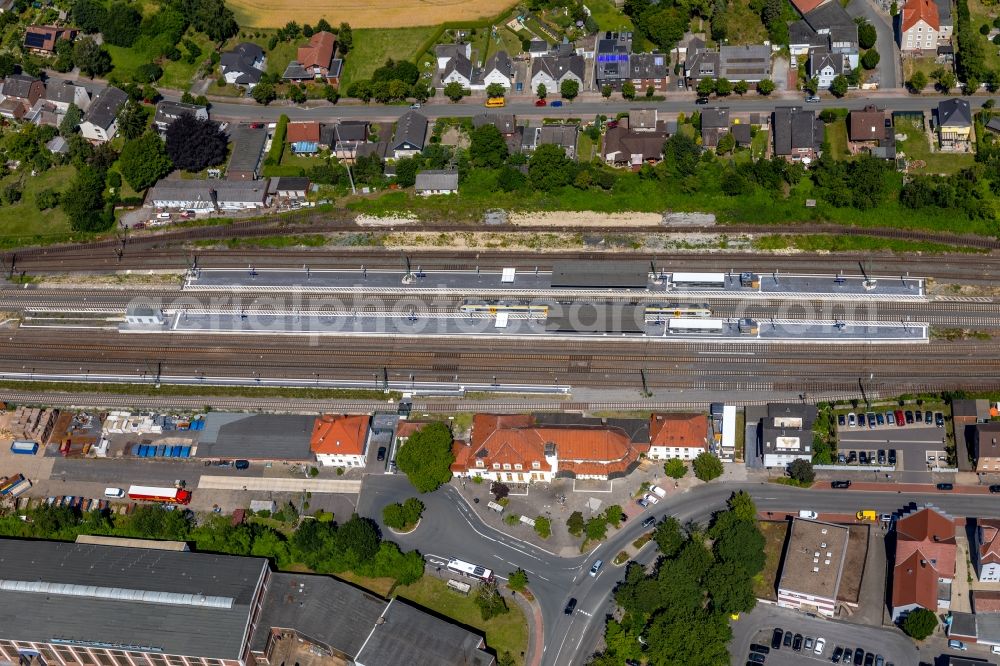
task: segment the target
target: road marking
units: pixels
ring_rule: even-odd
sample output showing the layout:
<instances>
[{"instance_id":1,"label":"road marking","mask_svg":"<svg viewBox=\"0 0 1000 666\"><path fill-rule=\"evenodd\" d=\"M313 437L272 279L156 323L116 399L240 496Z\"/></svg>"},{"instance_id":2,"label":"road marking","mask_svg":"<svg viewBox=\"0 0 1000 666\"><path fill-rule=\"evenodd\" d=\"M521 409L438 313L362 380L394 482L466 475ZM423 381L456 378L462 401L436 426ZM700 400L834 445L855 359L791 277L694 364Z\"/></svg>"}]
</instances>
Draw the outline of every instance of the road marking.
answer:
<instances>
[{"instance_id":1,"label":"road marking","mask_svg":"<svg viewBox=\"0 0 1000 666\"><path fill-rule=\"evenodd\" d=\"M581 609L577 611L577 612L585 615L589 617L593 617L594 616L590 613Z\"/></svg>"}]
</instances>

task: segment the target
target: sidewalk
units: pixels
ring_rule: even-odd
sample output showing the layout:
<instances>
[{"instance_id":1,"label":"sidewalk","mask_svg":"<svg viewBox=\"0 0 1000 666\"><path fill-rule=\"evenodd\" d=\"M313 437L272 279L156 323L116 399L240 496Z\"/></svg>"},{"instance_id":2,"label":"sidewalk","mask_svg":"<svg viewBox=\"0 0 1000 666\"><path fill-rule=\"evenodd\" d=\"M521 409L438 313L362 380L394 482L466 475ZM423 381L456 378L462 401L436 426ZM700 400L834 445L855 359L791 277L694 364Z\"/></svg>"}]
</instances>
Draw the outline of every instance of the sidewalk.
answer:
<instances>
[{"instance_id":1,"label":"sidewalk","mask_svg":"<svg viewBox=\"0 0 1000 666\"><path fill-rule=\"evenodd\" d=\"M529 601L521 594L512 593L513 599L521 608L525 615L528 625L528 631L529 637L527 651L524 656L524 666L541 666L544 646L544 631L543 620L539 604L533 599Z\"/></svg>"}]
</instances>

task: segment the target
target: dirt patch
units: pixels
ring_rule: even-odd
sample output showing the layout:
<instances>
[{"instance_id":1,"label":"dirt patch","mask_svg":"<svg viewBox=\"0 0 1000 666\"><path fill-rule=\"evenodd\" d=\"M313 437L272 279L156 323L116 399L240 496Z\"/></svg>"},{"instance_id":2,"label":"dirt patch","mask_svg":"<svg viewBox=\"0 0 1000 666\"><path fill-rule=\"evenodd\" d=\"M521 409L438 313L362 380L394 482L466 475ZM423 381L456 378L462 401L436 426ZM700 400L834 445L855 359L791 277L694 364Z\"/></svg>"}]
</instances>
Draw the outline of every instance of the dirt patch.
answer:
<instances>
[{"instance_id":1,"label":"dirt patch","mask_svg":"<svg viewBox=\"0 0 1000 666\"><path fill-rule=\"evenodd\" d=\"M754 580L754 594L757 598L777 601L776 590L776 584L789 525L788 521L758 521L758 527L765 538L764 550L766 557L764 569Z\"/></svg>"},{"instance_id":2,"label":"dirt patch","mask_svg":"<svg viewBox=\"0 0 1000 666\"><path fill-rule=\"evenodd\" d=\"M362 226L387 227L417 223L420 221L414 216L405 216L401 215L383 216L360 215L355 218L355 223Z\"/></svg>"},{"instance_id":3,"label":"dirt patch","mask_svg":"<svg viewBox=\"0 0 1000 666\"><path fill-rule=\"evenodd\" d=\"M848 602L854 604L859 603L861 586L868 554L869 529L868 525L849 525L849 531L848 546L843 568L843 573L838 593L838 601Z\"/></svg>"},{"instance_id":4,"label":"dirt patch","mask_svg":"<svg viewBox=\"0 0 1000 666\"><path fill-rule=\"evenodd\" d=\"M509 220L514 226L568 226L591 227L607 227L611 226L623 228L634 227L660 226L663 222L663 215L659 213L605 213L588 211L560 212L515 213L510 215Z\"/></svg>"}]
</instances>

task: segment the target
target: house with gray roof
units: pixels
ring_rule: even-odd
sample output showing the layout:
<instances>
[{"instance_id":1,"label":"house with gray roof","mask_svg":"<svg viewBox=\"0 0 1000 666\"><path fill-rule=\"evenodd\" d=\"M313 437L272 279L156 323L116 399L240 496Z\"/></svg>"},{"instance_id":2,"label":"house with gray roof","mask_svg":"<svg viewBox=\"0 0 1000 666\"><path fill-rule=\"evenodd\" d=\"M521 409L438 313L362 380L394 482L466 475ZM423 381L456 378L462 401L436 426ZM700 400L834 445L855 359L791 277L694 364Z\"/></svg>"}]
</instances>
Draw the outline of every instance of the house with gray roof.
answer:
<instances>
[{"instance_id":1,"label":"house with gray roof","mask_svg":"<svg viewBox=\"0 0 1000 666\"><path fill-rule=\"evenodd\" d=\"M472 86L473 90L485 89L492 84L499 84L510 90L514 86L515 72L513 63L506 51L501 50L490 55L482 69L476 73Z\"/></svg>"},{"instance_id":2,"label":"house with gray roof","mask_svg":"<svg viewBox=\"0 0 1000 666\"><path fill-rule=\"evenodd\" d=\"M148 192L145 205L152 208L168 210L191 210L204 213L263 209L269 205L269 179L257 180L191 180L176 178L166 178L159 181Z\"/></svg>"},{"instance_id":3,"label":"house with gray roof","mask_svg":"<svg viewBox=\"0 0 1000 666\"><path fill-rule=\"evenodd\" d=\"M411 110L401 116L397 122L394 136L389 147L394 158L411 157L422 151L425 144L428 128L428 121L426 117L415 111Z\"/></svg>"},{"instance_id":4,"label":"house with gray roof","mask_svg":"<svg viewBox=\"0 0 1000 666\"><path fill-rule=\"evenodd\" d=\"M599 91L604 85L609 85L616 90L620 90L623 82L630 79L630 56L632 52L632 33L627 31L617 32L608 31L598 35L594 68L595 86Z\"/></svg>"},{"instance_id":5,"label":"house with gray roof","mask_svg":"<svg viewBox=\"0 0 1000 666\"><path fill-rule=\"evenodd\" d=\"M457 57L462 57L467 60L471 60L471 43L459 43L457 44L440 44L435 47L435 52L437 63L437 70L443 71L451 59Z\"/></svg>"},{"instance_id":6,"label":"house with gray roof","mask_svg":"<svg viewBox=\"0 0 1000 666\"><path fill-rule=\"evenodd\" d=\"M793 106L789 107L777 107L773 113L772 128L775 155L783 156L793 161L806 160L812 160L818 156L824 135L824 129L823 124L812 110L807 110L800 107Z\"/></svg>"},{"instance_id":7,"label":"house with gray roof","mask_svg":"<svg viewBox=\"0 0 1000 666\"><path fill-rule=\"evenodd\" d=\"M847 54L839 53L832 53L825 47L819 47L810 51L808 63L808 70L810 77L818 78L818 88L823 89L829 89L837 76L846 75L853 69L850 63L850 58Z\"/></svg>"},{"instance_id":8,"label":"house with gray roof","mask_svg":"<svg viewBox=\"0 0 1000 666\"><path fill-rule=\"evenodd\" d=\"M701 80L725 78L732 82L745 81L749 83L755 83L771 77L771 47L764 45L725 46L715 49L701 46L700 43L693 48L689 48L685 64L685 76L693 86Z\"/></svg>"},{"instance_id":9,"label":"house with gray roof","mask_svg":"<svg viewBox=\"0 0 1000 666\"><path fill-rule=\"evenodd\" d=\"M661 53L640 53L631 55L629 59L629 78L637 90L641 92L651 86L658 91L662 91L667 88L669 72L669 56Z\"/></svg>"},{"instance_id":10,"label":"house with gray roof","mask_svg":"<svg viewBox=\"0 0 1000 666\"><path fill-rule=\"evenodd\" d=\"M575 80L582 92L584 88L585 64L584 57L576 54L563 56L542 56L533 58L531 68L531 92L536 91L540 85L544 86L548 94L558 94L562 83L567 80Z\"/></svg>"},{"instance_id":11,"label":"house with gray roof","mask_svg":"<svg viewBox=\"0 0 1000 666\"><path fill-rule=\"evenodd\" d=\"M59 113L63 114L67 111L70 104L74 104L85 113L90 108L91 97L87 89L73 81L58 79L50 79L45 86L45 93L43 99L53 104Z\"/></svg>"},{"instance_id":12,"label":"house with gray roof","mask_svg":"<svg viewBox=\"0 0 1000 666\"><path fill-rule=\"evenodd\" d=\"M209 115L207 107L193 104L163 100L156 104L153 123L160 132L164 133L173 122L185 114L189 114L200 120L209 120Z\"/></svg>"},{"instance_id":13,"label":"house with gray roof","mask_svg":"<svg viewBox=\"0 0 1000 666\"><path fill-rule=\"evenodd\" d=\"M729 133L730 129L730 109L727 107L711 107L703 110L701 114L701 133L704 146L713 148L718 145L719 140L722 135Z\"/></svg>"},{"instance_id":14,"label":"house with gray roof","mask_svg":"<svg viewBox=\"0 0 1000 666\"><path fill-rule=\"evenodd\" d=\"M526 128L522 141L522 152L531 152L541 145L550 144L557 145L563 148L568 159L576 159L576 150L579 127L575 125L547 125L542 127Z\"/></svg>"},{"instance_id":15,"label":"house with gray roof","mask_svg":"<svg viewBox=\"0 0 1000 666\"><path fill-rule=\"evenodd\" d=\"M230 138L232 145L231 155L226 174L227 180L255 180L258 176L263 156L263 152L267 139L267 130L263 128L254 128L246 126L242 126L232 131Z\"/></svg>"},{"instance_id":16,"label":"house with gray roof","mask_svg":"<svg viewBox=\"0 0 1000 666\"><path fill-rule=\"evenodd\" d=\"M441 85L443 86L449 83L458 83L465 88L470 88L472 84L474 75L474 68L471 60L460 53L458 53L449 58L445 66L441 71Z\"/></svg>"},{"instance_id":17,"label":"house with gray roof","mask_svg":"<svg viewBox=\"0 0 1000 666\"><path fill-rule=\"evenodd\" d=\"M230 51L222 53L220 59L220 69L227 83L245 87L247 90L251 90L260 80L262 74L266 68L266 59L263 49L258 45L247 42L238 44Z\"/></svg>"},{"instance_id":18,"label":"house with gray roof","mask_svg":"<svg viewBox=\"0 0 1000 666\"><path fill-rule=\"evenodd\" d=\"M440 170L428 170L417 173L414 188L417 194L423 196L446 194L458 194L458 173L454 171Z\"/></svg>"},{"instance_id":19,"label":"house with gray roof","mask_svg":"<svg viewBox=\"0 0 1000 666\"><path fill-rule=\"evenodd\" d=\"M113 139L117 133L117 116L120 110L128 100L128 95L123 91L112 86L108 86L102 90L93 98L90 107L84 115L80 127L81 134L91 142L102 143Z\"/></svg>"}]
</instances>

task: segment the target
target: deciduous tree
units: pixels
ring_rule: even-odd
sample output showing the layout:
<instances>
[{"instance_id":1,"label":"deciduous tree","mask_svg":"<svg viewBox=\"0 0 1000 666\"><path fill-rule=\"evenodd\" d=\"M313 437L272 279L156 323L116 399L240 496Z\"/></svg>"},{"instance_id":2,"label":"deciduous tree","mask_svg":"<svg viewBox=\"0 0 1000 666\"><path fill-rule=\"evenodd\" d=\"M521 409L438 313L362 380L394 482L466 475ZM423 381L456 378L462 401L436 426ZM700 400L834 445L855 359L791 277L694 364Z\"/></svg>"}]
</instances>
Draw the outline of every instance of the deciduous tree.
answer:
<instances>
[{"instance_id":1,"label":"deciduous tree","mask_svg":"<svg viewBox=\"0 0 1000 666\"><path fill-rule=\"evenodd\" d=\"M109 53L103 47L99 45L90 37L85 37L77 40L74 47L73 60L83 73L91 77L103 75L112 69L112 63Z\"/></svg>"},{"instance_id":2,"label":"deciduous tree","mask_svg":"<svg viewBox=\"0 0 1000 666\"><path fill-rule=\"evenodd\" d=\"M453 81L445 85L443 92L445 96L449 98L453 102L458 102L466 95L466 89L458 82Z\"/></svg>"},{"instance_id":3,"label":"deciduous tree","mask_svg":"<svg viewBox=\"0 0 1000 666\"><path fill-rule=\"evenodd\" d=\"M693 460L693 468L696 476L699 480L706 481L710 481L722 475L723 471L723 467L721 461L715 456L707 452L702 452Z\"/></svg>"},{"instance_id":4,"label":"deciduous tree","mask_svg":"<svg viewBox=\"0 0 1000 666\"><path fill-rule=\"evenodd\" d=\"M900 626L907 635L917 640L923 640L929 637L936 629L938 622L936 614L929 610L922 608L918 608L909 612L902 621Z\"/></svg>"},{"instance_id":5,"label":"deciduous tree","mask_svg":"<svg viewBox=\"0 0 1000 666\"><path fill-rule=\"evenodd\" d=\"M560 93L562 97L568 100L573 100L579 93L579 82L574 79L565 79L560 86Z\"/></svg>"},{"instance_id":6,"label":"deciduous tree","mask_svg":"<svg viewBox=\"0 0 1000 666\"><path fill-rule=\"evenodd\" d=\"M469 151L471 160L474 166L489 168L499 168L506 161L508 154L507 144L499 130L492 124L484 124L472 131Z\"/></svg>"},{"instance_id":7,"label":"deciduous tree","mask_svg":"<svg viewBox=\"0 0 1000 666\"><path fill-rule=\"evenodd\" d=\"M396 458L398 468L406 474L410 481L419 492L431 492L447 482L452 476L450 467L454 460L452 449L452 435L447 426L442 423L432 423L415 432L400 449Z\"/></svg>"},{"instance_id":8,"label":"deciduous tree","mask_svg":"<svg viewBox=\"0 0 1000 666\"><path fill-rule=\"evenodd\" d=\"M163 141L155 134L150 132L141 137L127 142L124 146L119 158L119 168L123 177L134 190L139 191L145 190L170 172L172 164L167 154Z\"/></svg>"},{"instance_id":9,"label":"deciduous tree","mask_svg":"<svg viewBox=\"0 0 1000 666\"><path fill-rule=\"evenodd\" d=\"M806 460L798 459L788 465L788 473L791 478L803 484L811 484L815 478L815 474L812 463Z\"/></svg>"},{"instance_id":10,"label":"deciduous tree","mask_svg":"<svg viewBox=\"0 0 1000 666\"><path fill-rule=\"evenodd\" d=\"M665 474L670 477L675 479L679 479L686 475L687 471L687 466L682 460L674 458L667 461L664 465Z\"/></svg>"},{"instance_id":11,"label":"deciduous tree","mask_svg":"<svg viewBox=\"0 0 1000 666\"><path fill-rule=\"evenodd\" d=\"M166 132L166 147L167 153L176 168L194 172L220 164L226 159L228 148L228 138L219 128L218 123L210 120L196 119L192 114L183 114L169 126Z\"/></svg>"},{"instance_id":12,"label":"deciduous tree","mask_svg":"<svg viewBox=\"0 0 1000 666\"><path fill-rule=\"evenodd\" d=\"M762 95L770 95L774 91L775 85L773 81L769 79L763 79L758 82L756 88L758 93Z\"/></svg>"}]
</instances>

